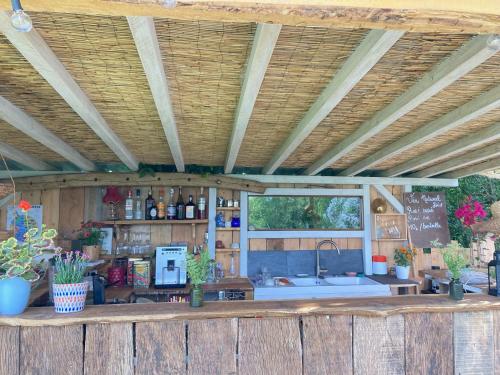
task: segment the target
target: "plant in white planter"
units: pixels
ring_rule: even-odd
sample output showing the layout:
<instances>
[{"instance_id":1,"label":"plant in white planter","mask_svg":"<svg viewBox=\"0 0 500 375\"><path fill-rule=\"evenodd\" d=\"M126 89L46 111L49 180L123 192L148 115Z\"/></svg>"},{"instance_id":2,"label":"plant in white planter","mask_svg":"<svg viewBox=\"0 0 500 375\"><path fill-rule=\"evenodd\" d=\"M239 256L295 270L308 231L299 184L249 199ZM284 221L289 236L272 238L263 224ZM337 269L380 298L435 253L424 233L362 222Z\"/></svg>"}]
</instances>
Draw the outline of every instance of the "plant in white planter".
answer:
<instances>
[{"instance_id":1,"label":"plant in white planter","mask_svg":"<svg viewBox=\"0 0 500 375\"><path fill-rule=\"evenodd\" d=\"M396 266L396 277L399 279L409 279L410 267L416 254L416 249L410 246L406 246L408 247L403 247L395 249L394 255L394 259Z\"/></svg>"},{"instance_id":2,"label":"plant in white planter","mask_svg":"<svg viewBox=\"0 0 500 375\"><path fill-rule=\"evenodd\" d=\"M53 258L54 264L54 271L53 294L55 311L59 313L70 313L84 310L88 286L88 282L84 281L84 276L86 269L88 260L88 256L80 252L66 252L59 253Z\"/></svg>"},{"instance_id":3,"label":"plant in white planter","mask_svg":"<svg viewBox=\"0 0 500 375\"><path fill-rule=\"evenodd\" d=\"M33 258L40 256L44 250L54 249L54 244L53 240L57 235L57 231L53 229L45 229L44 227L39 235L39 228L29 228L24 235L24 242L19 242L14 236L0 243L0 314L11 315L16 315L22 313L28 305L29 297L31 293L31 283L38 280L40 276L35 270L37 265ZM28 223L28 211L32 208L28 201L21 200L18 206L26 216L25 222Z\"/></svg>"}]
</instances>

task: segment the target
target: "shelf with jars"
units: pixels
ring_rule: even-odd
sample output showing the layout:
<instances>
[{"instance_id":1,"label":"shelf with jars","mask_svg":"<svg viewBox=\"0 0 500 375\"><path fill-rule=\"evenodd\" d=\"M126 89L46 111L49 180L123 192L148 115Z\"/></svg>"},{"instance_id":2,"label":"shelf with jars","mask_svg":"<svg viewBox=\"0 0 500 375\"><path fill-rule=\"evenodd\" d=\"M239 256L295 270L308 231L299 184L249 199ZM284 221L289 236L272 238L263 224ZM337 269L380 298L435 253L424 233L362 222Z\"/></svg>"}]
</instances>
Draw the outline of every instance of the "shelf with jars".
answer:
<instances>
[{"instance_id":1,"label":"shelf with jars","mask_svg":"<svg viewBox=\"0 0 500 375\"><path fill-rule=\"evenodd\" d=\"M110 225L180 225L185 224L183 225L190 224L209 224L207 219L193 220L118 220L114 221L110 220L100 222L101 224Z\"/></svg>"}]
</instances>

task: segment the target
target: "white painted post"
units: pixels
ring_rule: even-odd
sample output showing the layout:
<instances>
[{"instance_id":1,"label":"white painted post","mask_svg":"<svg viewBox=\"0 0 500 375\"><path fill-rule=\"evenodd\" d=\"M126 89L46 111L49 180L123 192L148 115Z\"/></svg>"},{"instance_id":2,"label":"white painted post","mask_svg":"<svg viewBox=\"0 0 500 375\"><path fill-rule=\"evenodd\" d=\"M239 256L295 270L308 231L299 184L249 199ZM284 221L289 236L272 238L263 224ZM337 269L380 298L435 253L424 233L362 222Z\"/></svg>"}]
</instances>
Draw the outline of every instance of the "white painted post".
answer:
<instances>
[{"instance_id":1,"label":"white painted post","mask_svg":"<svg viewBox=\"0 0 500 375\"><path fill-rule=\"evenodd\" d=\"M217 188L209 188L208 212L208 247L210 255L215 260L215 245L216 227L215 223L216 209L216 202Z\"/></svg>"},{"instance_id":2,"label":"white painted post","mask_svg":"<svg viewBox=\"0 0 500 375\"><path fill-rule=\"evenodd\" d=\"M363 187L364 194L363 195L363 216L364 228L363 249L363 253L364 271L365 275L372 275L372 260L371 262L372 254L371 216L370 205L370 185L366 184Z\"/></svg>"},{"instance_id":3,"label":"white painted post","mask_svg":"<svg viewBox=\"0 0 500 375\"><path fill-rule=\"evenodd\" d=\"M248 245L248 192L241 191L240 194L240 277L247 277Z\"/></svg>"}]
</instances>

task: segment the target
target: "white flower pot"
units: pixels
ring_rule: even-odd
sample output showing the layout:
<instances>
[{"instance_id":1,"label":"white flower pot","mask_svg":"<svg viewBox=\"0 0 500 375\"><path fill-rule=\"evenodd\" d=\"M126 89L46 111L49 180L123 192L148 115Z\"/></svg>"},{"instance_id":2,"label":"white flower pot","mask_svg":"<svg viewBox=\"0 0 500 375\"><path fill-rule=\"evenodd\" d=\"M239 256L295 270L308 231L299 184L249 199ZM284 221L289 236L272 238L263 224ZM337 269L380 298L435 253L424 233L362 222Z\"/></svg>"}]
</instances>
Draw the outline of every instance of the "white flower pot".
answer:
<instances>
[{"instance_id":1,"label":"white flower pot","mask_svg":"<svg viewBox=\"0 0 500 375\"><path fill-rule=\"evenodd\" d=\"M396 265L396 277L399 279L409 279L410 267L411 266L400 266Z\"/></svg>"}]
</instances>

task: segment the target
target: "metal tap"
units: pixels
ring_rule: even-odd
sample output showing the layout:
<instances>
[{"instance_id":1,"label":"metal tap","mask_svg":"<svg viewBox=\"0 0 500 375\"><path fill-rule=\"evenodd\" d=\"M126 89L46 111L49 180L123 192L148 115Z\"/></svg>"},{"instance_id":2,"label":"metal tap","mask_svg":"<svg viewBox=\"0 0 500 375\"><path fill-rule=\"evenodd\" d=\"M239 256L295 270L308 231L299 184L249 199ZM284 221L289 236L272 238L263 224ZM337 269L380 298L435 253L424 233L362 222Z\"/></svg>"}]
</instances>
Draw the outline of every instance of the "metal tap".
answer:
<instances>
[{"instance_id":1,"label":"metal tap","mask_svg":"<svg viewBox=\"0 0 500 375\"><path fill-rule=\"evenodd\" d=\"M326 240L320 241L316 246L316 278L320 278L324 277L320 274L327 272L329 270L325 269L321 269L320 264L320 248L325 244L331 244L337 251L340 256L340 250L334 241L328 239Z\"/></svg>"}]
</instances>

